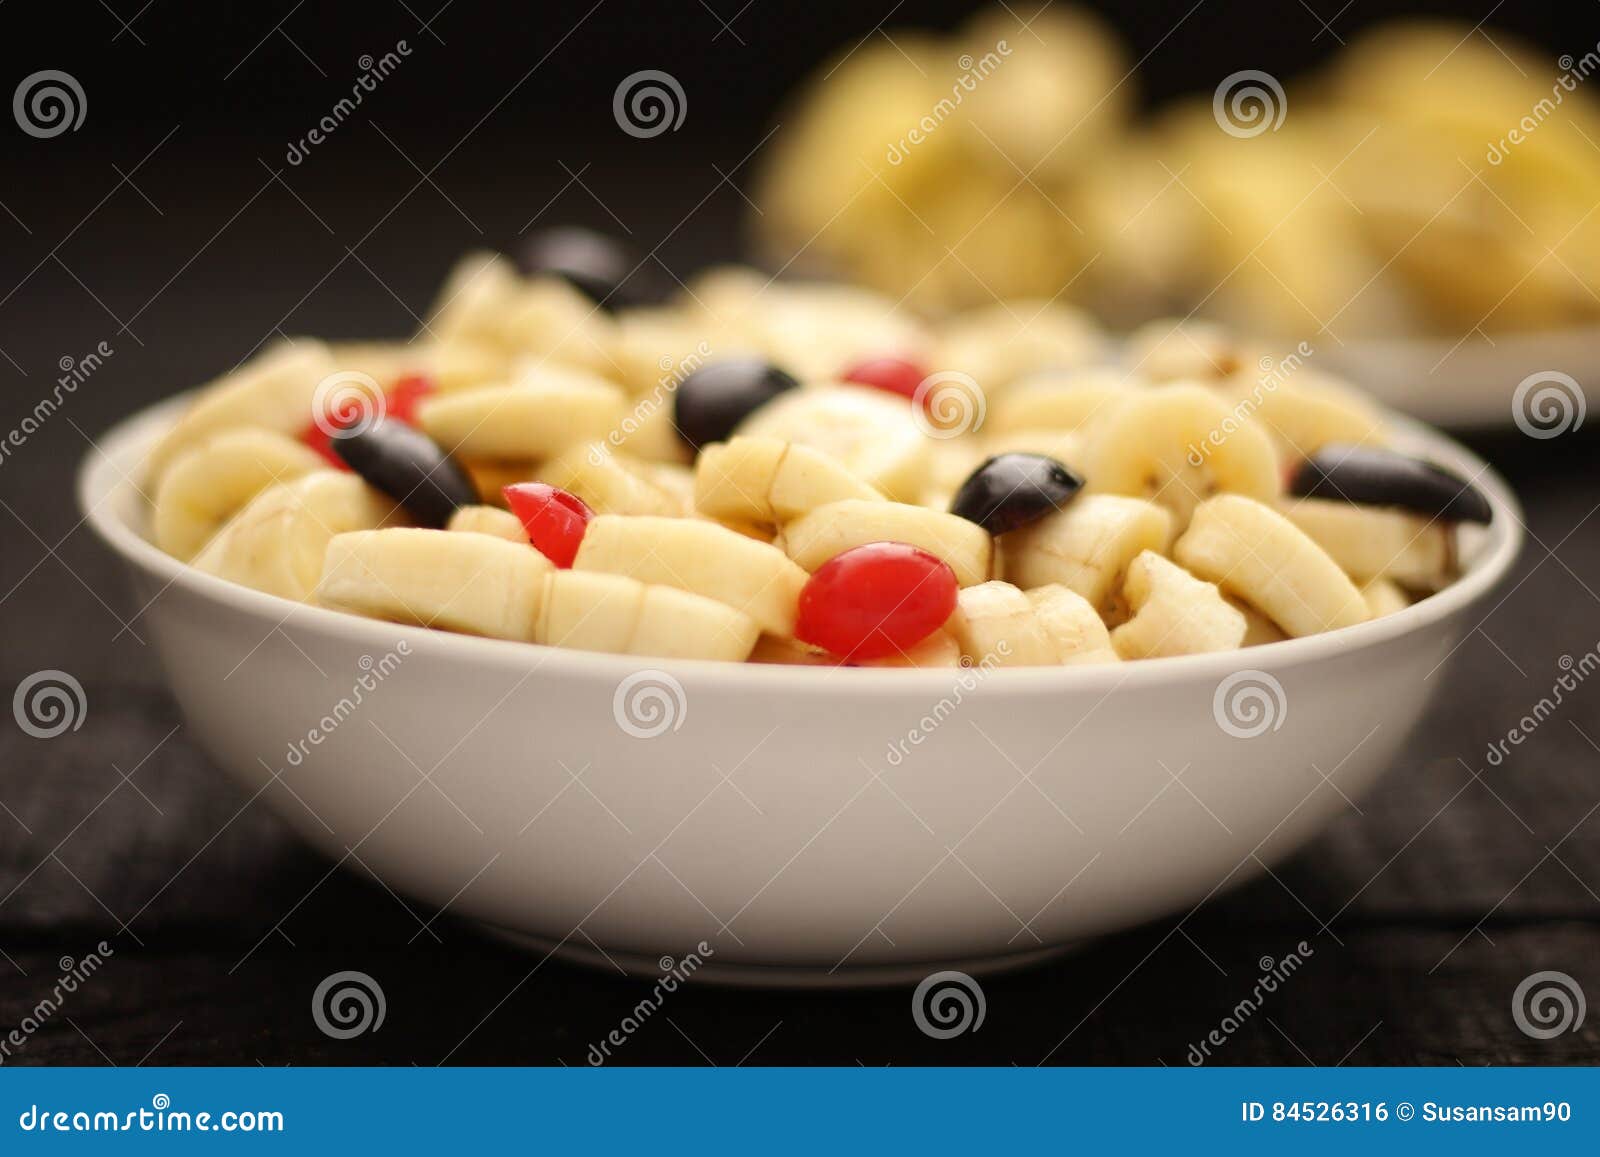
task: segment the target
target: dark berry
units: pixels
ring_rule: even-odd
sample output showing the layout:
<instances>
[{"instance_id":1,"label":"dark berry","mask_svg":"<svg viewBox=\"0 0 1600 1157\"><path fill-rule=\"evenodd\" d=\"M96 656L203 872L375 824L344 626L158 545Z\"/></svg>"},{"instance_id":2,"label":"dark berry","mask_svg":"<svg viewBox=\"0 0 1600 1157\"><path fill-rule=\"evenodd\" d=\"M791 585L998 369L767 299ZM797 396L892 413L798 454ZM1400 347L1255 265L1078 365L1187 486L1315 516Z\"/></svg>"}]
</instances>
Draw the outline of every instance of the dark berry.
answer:
<instances>
[{"instance_id":1,"label":"dark berry","mask_svg":"<svg viewBox=\"0 0 1600 1157\"><path fill-rule=\"evenodd\" d=\"M637 263L622 245L601 233L577 227L558 227L539 231L529 236L517 250L517 265L526 276L555 276L563 278L597 303L609 309L636 304L628 283Z\"/></svg>"},{"instance_id":2,"label":"dark berry","mask_svg":"<svg viewBox=\"0 0 1600 1157\"><path fill-rule=\"evenodd\" d=\"M766 403L800 384L790 374L758 357L741 357L712 362L696 370L680 383L674 394L674 422L682 437L697 450L704 445L725 440L745 418Z\"/></svg>"},{"instance_id":3,"label":"dark berry","mask_svg":"<svg viewBox=\"0 0 1600 1157\"><path fill-rule=\"evenodd\" d=\"M965 480L952 499L950 512L974 522L996 535L1019 529L1048 515L1072 498L1085 482L1059 461L1046 456L1026 453L1007 453L989 458Z\"/></svg>"},{"instance_id":4,"label":"dark berry","mask_svg":"<svg viewBox=\"0 0 1600 1157\"><path fill-rule=\"evenodd\" d=\"M1422 459L1379 447L1329 444L1300 463L1289 478L1288 491L1295 496L1340 500L1355 504L1397 507L1443 521L1489 523L1493 514L1487 498L1471 482L1450 471Z\"/></svg>"},{"instance_id":5,"label":"dark berry","mask_svg":"<svg viewBox=\"0 0 1600 1157\"><path fill-rule=\"evenodd\" d=\"M464 470L427 435L404 421L384 420L338 432L331 440L333 451L368 483L398 502L423 527L443 528L458 507L479 502L476 489Z\"/></svg>"}]
</instances>

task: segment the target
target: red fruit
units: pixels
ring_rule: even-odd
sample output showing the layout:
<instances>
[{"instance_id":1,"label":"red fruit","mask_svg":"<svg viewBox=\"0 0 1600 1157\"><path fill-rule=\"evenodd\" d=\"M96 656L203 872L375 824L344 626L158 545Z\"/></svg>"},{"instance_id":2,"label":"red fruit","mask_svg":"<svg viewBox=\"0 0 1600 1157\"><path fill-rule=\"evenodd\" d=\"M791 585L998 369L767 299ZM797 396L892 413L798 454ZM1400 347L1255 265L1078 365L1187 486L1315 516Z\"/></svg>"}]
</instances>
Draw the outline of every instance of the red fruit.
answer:
<instances>
[{"instance_id":1,"label":"red fruit","mask_svg":"<svg viewBox=\"0 0 1600 1157\"><path fill-rule=\"evenodd\" d=\"M388 391L386 397L386 413L388 417L394 418L412 425L416 425L416 410L419 402L437 391L437 383L426 374L409 374L398 379Z\"/></svg>"},{"instance_id":2,"label":"red fruit","mask_svg":"<svg viewBox=\"0 0 1600 1157\"><path fill-rule=\"evenodd\" d=\"M846 369L841 378L846 381L870 386L910 398L914 397L918 387L927 375L925 369L916 363L896 357L879 357L860 362Z\"/></svg>"},{"instance_id":3,"label":"red fruit","mask_svg":"<svg viewBox=\"0 0 1600 1157\"><path fill-rule=\"evenodd\" d=\"M910 649L941 627L957 606L958 583L953 571L945 562L918 548L899 542L875 542L849 549L830 559L812 575L802 590L799 600L796 638L851 660L880 658Z\"/></svg>"},{"instance_id":4,"label":"red fruit","mask_svg":"<svg viewBox=\"0 0 1600 1157\"><path fill-rule=\"evenodd\" d=\"M567 569L571 566L593 513L578 497L564 490L537 481L504 486L503 492L512 512L521 520L533 545L558 568Z\"/></svg>"},{"instance_id":5,"label":"red fruit","mask_svg":"<svg viewBox=\"0 0 1600 1157\"><path fill-rule=\"evenodd\" d=\"M342 470L347 470L351 468L333 451L331 435L316 422L312 422L299 434L299 440L326 460L331 467Z\"/></svg>"}]
</instances>

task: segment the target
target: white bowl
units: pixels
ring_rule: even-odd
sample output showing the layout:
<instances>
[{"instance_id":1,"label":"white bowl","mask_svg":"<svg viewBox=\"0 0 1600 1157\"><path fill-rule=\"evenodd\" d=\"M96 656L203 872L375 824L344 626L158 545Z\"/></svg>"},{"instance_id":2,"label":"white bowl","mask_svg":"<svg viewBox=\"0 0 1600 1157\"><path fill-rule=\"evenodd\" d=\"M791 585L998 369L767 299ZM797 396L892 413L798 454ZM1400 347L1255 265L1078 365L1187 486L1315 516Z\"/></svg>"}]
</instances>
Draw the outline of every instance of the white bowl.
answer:
<instances>
[{"instance_id":1,"label":"white bowl","mask_svg":"<svg viewBox=\"0 0 1600 1157\"><path fill-rule=\"evenodd\" d=\"M1600 327L1590 326L1483 336L1475 333L1462 338L1409 338L1363 339L1317 351L1333 366L1380 401L1424 421L1452 429L1529 427L1538 430L1557 422L1556 433L1578 428L1591 400L1582 383L1592 382L1600 368ZM1539 382L1563 382L1549 401L1555 407L1546 412L1533 396L1518 394L1518 387L1532 377Z\"/></svg>"},{"instance_id":2,"label":"white bowl","mask_svg":"<svg viewBox=\"0 0 1600 1157\"><path fill-rule=\"evenodd\" d=\"M1106 667L952 671L809 668L636 660L399 627L281 600L196 572L146 541L144 503L128 480L181 398L126 421L106 436L80 472L79 496L90 524L123 559L193 741L311 842L339 861L356 858L396 890L545 950L653 973L662 958L700 957L700 975L751 983L867 983L919 978L938 968L999 969L1198 903L1296 849L1392 765L1489 590L1506 574L1520 543L1520 514L1506 485L1463 448L1407 425L1409 443L1479 482L1495 510L1489 528L1463 528L1466 574L1447 590L1377 622L1249 650Z\"/></svg>"}]
</instances>

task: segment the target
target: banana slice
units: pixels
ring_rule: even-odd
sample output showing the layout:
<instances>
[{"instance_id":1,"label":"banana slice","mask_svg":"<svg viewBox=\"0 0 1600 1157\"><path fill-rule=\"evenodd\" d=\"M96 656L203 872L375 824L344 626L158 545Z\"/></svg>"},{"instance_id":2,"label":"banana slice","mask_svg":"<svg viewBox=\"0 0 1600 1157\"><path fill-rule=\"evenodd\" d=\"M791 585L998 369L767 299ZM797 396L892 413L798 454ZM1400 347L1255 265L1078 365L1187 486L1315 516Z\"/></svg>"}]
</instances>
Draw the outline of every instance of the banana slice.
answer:
<instances>
[{"instance_id":1,"label":"banana slice","mask_svg":"<svg viewBox=\"0 0 1600 1157\"><path fill-rule=\"evenodd\" d=\"M764 287L741 319L744 329L759 343L768 356L803 380L825 380L840 373L844 368L869 356L892 356L922 362L932 341L925 331L889 298L857 286L838 283L787 283L775 280Z\"/></svg>"},{"instance_id":2,"label":"banana slice","mask_svg":"<svg viewBox=\"0 0 1600 1157\"><path fill-rule=\"evenodd\" d=\"M355 341L328 343L329 353L340 367L366 374L380 384L389 382L405 374L422 372L422 347L404 342Z\"/></svg>"},{"instance_id":3,"label":"banana slice","mask_svg":"<svg viewBox=\"0 0 1600 1157\"><path fill-rule=\"evenodd\" d=\"M772 285L772 278L751 266L730 263L710 266L694 274L679 295L682 308L694 311L702 317L741 316L753 310L755 300Z\"/></svg>"},{"instance_id":4,"label":"banana slice","mask_svg":"<svg viewBox=\"0 0 1600 1157\"><path fill-rule=\"evenodd\" d=\"M930 461L929 441L915 421L909 402L875 389L847 386L829 386L787 391L752 414L739 428L736 434L769 438L811 447L837 460L854 476L893 500L914 502L927 486Z\"/></svg>"},{"instance_id":5,"label":"banana slice","mask_svg":"<svg viewBox=\"0 0 1600 1157\"><path fill-rule=\"evenodd\" d=\"M625 576L557 569L546 575L540 613L534 632L534 641L550 645L614 654L627 654L642 612L646 584Z\"/></svg>"},{"instance_id":6,"label":"banana slice","mask_svg":"<svg viewBox=\"0 0 1600 1157\"><path fill-rule=\"evenodd\" d=\"M621 424L627 407L620 387L582 371L548 368L516 385L479 387L436 395L423 400L418 409L418 423L425 432L449 452L468 459L537 460L548 458L575 444L604 438Z\"/></svg>"},{"instance_id":7,"label":"banana slice","mask_svg":"<svg viewBox=\"0 0 1600 1157\"><path fill-rule=\"evenodd\" d=\"M673 403L671 395L648 396L635 402L616 430L613 448L623 450L635 458L647 461L688 465L694 461L694 452L681 435L675 425Z\"/></svg>"},{"instance_id":8,"label":"banana slice","mask_svg":"<svg viewBox=\"0 0 1600 1157\"><path fill-rule=\"evenodd\" d=\"M825 651L794 639L762 633L749 656L749 662L779 665L837 666L839 661Z\"/></svg>"},{"instance_id":9,"label":"banana slice","mask_svg":"<svg viewBox=\"0 0 1600 1157\"><path fill-rule=\"evenodd\" d=\"M463 256L450 271L423 329L436 340L445 343L500 344L499 322L519 288L521 280L514 266L502 255L488 251L476 251Z\"/></svg>"},{"instance_id":10,"label":"banana slice","mask_svg":"<svg viewBox=\"0 0 1600 1157\"><path fill-rule=\"evenodd\" d=\"M147 478L154 484L177 454L222 431L239 427L263 427L292 437L310 423L315 395L319 383L339 368L325 343L306 338L272 343L247 364L207 385L174 425L149 453L146 466Z\"/></svg>"},{"instance_id":11,"label":"banana slice","mask_svg":"<svg viewBox=\"0 0 1600 1157\"><path fill-rule=\"evenodd\" d=\"M963 656L959 641L952 632L942 629L935 632L909 649L896 654L875 659L853 662L853 666L903 668L946 668L960 666Z\"/></svg>"},{"instance_id":12,"label":"banana slice","mask_svg":"<svg viewBox=\"0 0 1600 1157\"><path fill-rule=\"evenodd\" d=\"M539 277L523 281L495 315L495 335L506 349L533 354L540 364L568 366L607 376L620 376L621 369L613 354L618 342L616 326L607 313L573 286L556 277Z\"/></svg>"},{"instance_id":13,"label":"banana slice","mask_svg":"<svg viewBox=\"0 0 1600 1157\"><path fill-rule=\"evenodd\" d=\"M466 341L446 343L445 342L365 342L335 343L329 348L339 367L364 373L382 385L387 385L406 375L425 374L440 390L449 391L503 381L511 365L504 353L495 347Z\"/></svg>"},{"instance_id":14,"label":"banana slice","mask_svg":"<svg viewBox=\"0 0 1600 1157\"><path fill-rule=\"evenodd\" d=\"M546 576L553 567L537 550L490 535L410 528L394 528L338 534L328 544L322 574L314 594L319 604L369 617L487 637L527 641L533 638Z\"/></svg>"},{"instance_id":15,"label":"banana slice","mask_svg":"<svg viewBox=\"0 0 1600 1157\"><path fill-rule=\"evenodd\" d=\"M985 394L998 397L1012 382L1033 371L1064 369L1087 364L1104 350L1104 335L1088 316L1068 306L1052 301L1019 299L969 310L947 321L931 362L938 369L959 371L971 375Z\"/></svg>"},{"instance_id":16,"label":"banana slice","mask_svg":"<svg viewBox=\"0 0 1600 1157\"><path fill-rule=\"evenodd\" d=\"M427 374L441 391L455 391L504 381L511 367L503 353L494 347L474 343L458 342L454 343L436 343L420 349L420 372Z\"/></svg>"},{"instance_id":17,"label":"banana slice","mask_svg":"<svg viewBox=\"0 0 1600 1157\"><path fill-rule=\"evenodd\" d=\"M1215 491L1236 493L1266 501L1274 500L1281 488L1278 457L1270 439L1256 426L1244 420L1208 389L1189 383L1152 388L1135 396L1098 426L1083 450L1086 491L1148 497L1171 510L1184 525L1196 505Z\"/></svg>"},{"instance_id":18,"label":"banana slice","mask_svg":"<svg viewBox=\"0 0 1600 1157\"><path fill-rule=\"evenodd\" d=\"M1127 567L1142 551L1167 552L1173 533L1173 516L1164 508L1146 500L1117 495L1080 494L1060 510L1031 525L999 537L999 574L1026 590L1058 583L1086 599L1097 611L1109 611Z\"/></svg>"},{"instance_id":19,"label":"banana slice","mask_svg":"<svg viewBox=\"0 0 1600 1157\"><path fill-rule=\"evenodd\" d=\"M446 529L455 532L486 534L512 542L527 544L529 539L521 520L507 510L487 505L470 505L458 508L449 520Z\"/></svg>"},{"instance_id":20,"label":"banana slice","mask_svg":"<svg viewBox=\"0 0 1600 1157\"><path fill-rule=\"evenodd\" d=\"M1086 443L1086 433L1080 430L1040 429L1020 429L984 438L983 442L987 457L1012 452L1043 455L1074 468L1082 460Z\"/></svg>"},{"instance_id":21,"label":"banana slice","mask_svg":"<svg viewBox=\"0 0 1600 1157\"><path fill-rule=\"evenodd\" d=\"M1308 457L1327 444L1383 444L1387 442L1386 425L1377 407L1328 378L1314 378L1310 370L1300 370L1293 380L1275 384L1271 379L1240 375L1217 384L1215 389L1234 406L1235 412L1267 433L1283 456L1289 459Z\"/></svg>"},{"instance_id":22,"label":"banana slice","mask_svg":"<svg viewBox=\"0 0 1600 1157\"><path fill-rule=\"evenodd\" d=\"M742 661L749 657L760 633L753 618L719 601L671 587L649 585L621 575L557 569L546 576L540 614L534 636L537 642L589 651L666 658L692 658Z\"/></svg>"},{"instance_id":23,"label":"banana slice","mask_svg":"<svg viewBox=\"0 0 1600 1157\"><path fill-rule=\"evenodd\" d=\"M707 596L750 615L766 632L792 638L800 592L809 576L778 549L709 521L666 517L601 515L589 521L573 569L618 574Z\"/></svg>"},{"instance_id":24,"label":"banana slice","mask_svg":"<svg viewBox=\"0 0 1600 1157\"><path fill-rule=\"evenodd\" d=\"M646 586L644 602L629 652L634 655L673 658L697 658L745 661L760 634L759 624L750 616L715 599L663 585Z\"/></svg>"},{"instance_id":25,"label":"banana slice","mask_svg":"<svg viewBox=\"0 0 1600 1157\"><path fill-rule=\"evenodd\" d=\"M1228 494L1209 499L1198 506L1188 529L1173 546L1174 558L1196 575L1213 582L1262 611L1290 636L1299 637L1363 622L1371 615L1359 591L1339 566L1319 545L1275 509L1253 499Z\"/></svg>"},{"instance_id":26,"label":"banana slice","mask_svg":"<svg viewBox=\"0 0 1600 1157\"><path fill-rule=\"evenodd\" d=\"M726 443L704 446L695 463L695 510L713 517L754 522L784 523L799 517L818 507L839 500L883 501L883 496L853 475L831 457L813 448L760 437L734 437Z\"/></svg>"},{"instance_id":27,"label":"banana slice","mask_svg":"<svg viewBox=\"0 0 1600 1157\"><path fill-rule=\"evenodd\" d=\"M1258 352L1249 348L1225 327L1211 322L1168 318L1148 321L1129 336L1124 357L1131 370L1156 383L1183 381L1200 382L1218 382L1257 364Z\"/></svg>"},{"instance_id":28,"label":"banana slice","mask_svg":"<svg viewBox=\"0 0 1600 1157\"><path fill-rule=\"evenodd\" d=\"M1047 635L1032 601L1017 587L1003 581L991 581L961 589L956 607L946 627L957 639L965 659L982 668L1051 665L1059 663L1060 650L1057 643Z\"/></svg>"},{"instance_id":29,"label":"banana slice","mask_svg":"<svg viewBox=\"0 0 1600 1157\"><path fill-rule=\"evenodd\" d=\"M671 497L677 510L686 517L694 513L695 473L690 467L676 463L647 461L641 461L634 464L642 476L664 493Z\"/></svg>"},{"instance_id":30,"label":"banana slice","mask_svg":"<svg viewBox=\"0 0 1600 1157\"><path fill-rule=\"evenodd\" d=\"M157 546L183 561L190 561L234 514L267 487L323 469L327 465L319 455L298 441L267 429L246 427L221 432L178 455L161 476L154 495L152 528Z\"/></svg>"},{"instance_id":31,"label":"banana slice","mask_svg":"<svg viewBox=\"0 0 1600 1157\"><path fill-rule=\"evenodd\" d=\"M1360 588L1362 596L1373 618L1379 618L1406 608L1411 601L1407 594L1397 583L1385 578L1378 578L1369 581Z\"/></svg>"},{"instance_id":32,"label":"banana slice","mask_svg":"<svg viewBox=\"0 0 1600 1157\"><path fill-rule=\"evenodd\" d=\"M1133 613L1131 618L1111 632L1111 642L1123 659L1139 659L1239 649L1248 630L1245 616L1228 604L1214 584L1197 579L1181 567L1148 550L1132 560L1123 585L1123 594Z\"/></svg>"},{"instance_id":33,"label":"banana slice","mask_svg":"<svg viewBox=\"0 0 1600 1157\"><path fill-rule=\"evenodd\" d=\"M226 525L192 563L197 569L264 592L297 601L309 601L320 575L330 539L346 532L372 530L403 520L403 514L390 499L350 473L324 470L263 490Z\"/></svg>"},{"instance_id":34,"label":"banana slice","mask_svg":"<svg viewBox=\"0 0 1600 1157\"><path fill-rule=\"evenodd\" d=\"M1010 448L991 449L986 441L973 438L934 440L929 446L928 483L918 500L924 505L947 509L954 494L973 472L990 456Z\"/></svg>"},{"instance_id":35,"label":"banana slice","mask_svg":"<svg viewBox=\"0 0 1600 1157\"><path fill-rule=\"evenodd\" d=\"M644 307L624 311L618 316L615 348L611 351L616 364L617 378L632 395L662 400L670 411L670 395L678 383L713 355L712 326L701 324L685 310L672 307Z\"/></svg>"},{"instance_id":36,"label":"banana slice","mask_svg":"<svg viewBox=\"0 0 1600 1157\"><path fill-rule=\"evenodd\" d=\"M1037 621L1046 638L1054 644L1058 661L1064 665L1085 665L1120 661L1104 622L1094 607L1083 597L1058 583L1025 591L1028 601L1032 604Z\"/></svg>"},{"instance_id":37,"label":"banana slice","mask_svg":"<svg viewBox=\"0 0 1600 1157\"><path fill-rule=\"evenodd\" d=\"M1096 419L1107 417L1131 397L1138 387L1124 371L1106 368L1081 371L1073 374L1032 376L1017 384L996 402L985 425L985 432L992 434L1029 430L1075 430Z\"/></svg>"},{"instance_id":38,"label":"banana slice","mask_svg":"<svg viewBox=\"0 0 1600 1157\"><path fill-rule=\"evenodd\" d=\"M605 441L574 446L541 466L536 479L574 494L597 513L676 516L683 514L683 504L678 498L655 485L637 463L610 448Z\"/></svg>"},{"instance_id":39,"label":"banana slice","mask_svg":"<svg viewBox=\"0 0 1600 1157\"><path fill-rule=\"evenodd\" d=\"M1271 620L1246 602L1224 595L1225 600L1244 617L1246 625L1245 634L1240 647L1252 647L1285 640L1289 637Z\"/></svg>"},{"instance_id":40,"label":"banana slice","mask_svg":"<svg viewBox=\"0 0 1600 1157\"><path fill-rule=\"evenodd\" d=\"M1336 499L1299 498L1286 501L1281 510L1287 518L1326 551L1357 583L1384 577L1417 590L1434 591L1449 583L1455 569L1454 531L1447 524L1398 509L1352 505Z\"/></svg>"},{"instance_id":41,"label":"banana slice","mask_svg":"<svg viewBox=\"0 0 1600 1157\"><path fill-rule=\"evenodd\" d=\"M842 551L869 543L887 541L907 543L934 555L949 564L961 586L972 586L988 581L992 570L993 540L986 530L962 517L921 506L881 501L847 499L821 505L783 527L782 546L790 558L811 573Z\"/></svg>"}]
</instances>

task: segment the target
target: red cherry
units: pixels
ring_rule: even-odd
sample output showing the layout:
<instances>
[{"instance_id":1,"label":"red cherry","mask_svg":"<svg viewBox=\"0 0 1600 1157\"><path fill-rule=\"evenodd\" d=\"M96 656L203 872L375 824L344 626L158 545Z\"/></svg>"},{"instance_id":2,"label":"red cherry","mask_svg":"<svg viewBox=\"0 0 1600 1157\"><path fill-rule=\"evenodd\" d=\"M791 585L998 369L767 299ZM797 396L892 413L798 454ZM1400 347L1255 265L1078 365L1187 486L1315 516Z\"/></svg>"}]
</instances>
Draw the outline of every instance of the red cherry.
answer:
<instances>
[{"instance_id":1,"label":"red cherry","mask_svg":"<svg viewBox=\"0 0 1600 1157\"><path fill-rule=\"evenodd\" d=\"M576 496L559 488L535 481L505 486L503 492L512 512L521 520L533 545L558 568L567 569L571 567L593 512Z\"/></svg>"},{"instance_id":2,"label":"red cherry","mask_svg":"<svg viewBox=\"0 0 1600 1157\"><path fill-rule=\"evenodd\" d=\"M917 389L927 375L923 367L914 362L896 357L878 357L859 362L846 369L842 376L844 381L870 386L910 398L914 397Z\"/></svg>"},{"instance_id":3,"label":"red cherry","mask_svg":"<svg viewBox=\"0 0 1600 1157\"><path fill-rule=\"evenodd\" d=\"M331 467L342 470L347 470L351 468L333 451L331 435L317 422L312 422L299 434L299 440L326 460Z\"/></svg>"},{"instance_id":4,"label":"red cherry","mask_svg":"<svg viewBox=\"0 0 1600 1157\"><path fill-rule=\"evenodd\" d=\"M910 649L942 626L957 606L958 582L950 566L931 554L902 542L874 542L846 550L822 565L806 583L799 597L796 638L852 660L879 658Z\"/></svg>"},{"instance_id":5,"label":"red cherry","mask_svg":"<svg viewBox=\"0 0 1600 1157\"><path fill-rule=\"evenodd\" d=\"M349 467L332 448L332 431L360 418L359 407L352 405L341 407L336 399L326 405L322 414L314 418L301 432L299 437L302 442L321 456L332 468L349 471Z\"/></svg>"},{"instance_id":6,"label":"red cherry","mask_svg":"<svg viewBox=\"0 0 1600 1157\"><path fill-rule=\"evenodd\" d=\"M386 393L386 415L412 425L416 425L416 412L419 402L438 391L437 383L429 376L424 374L408 374L398 379Z\"/></svg>"}]
</instances>

